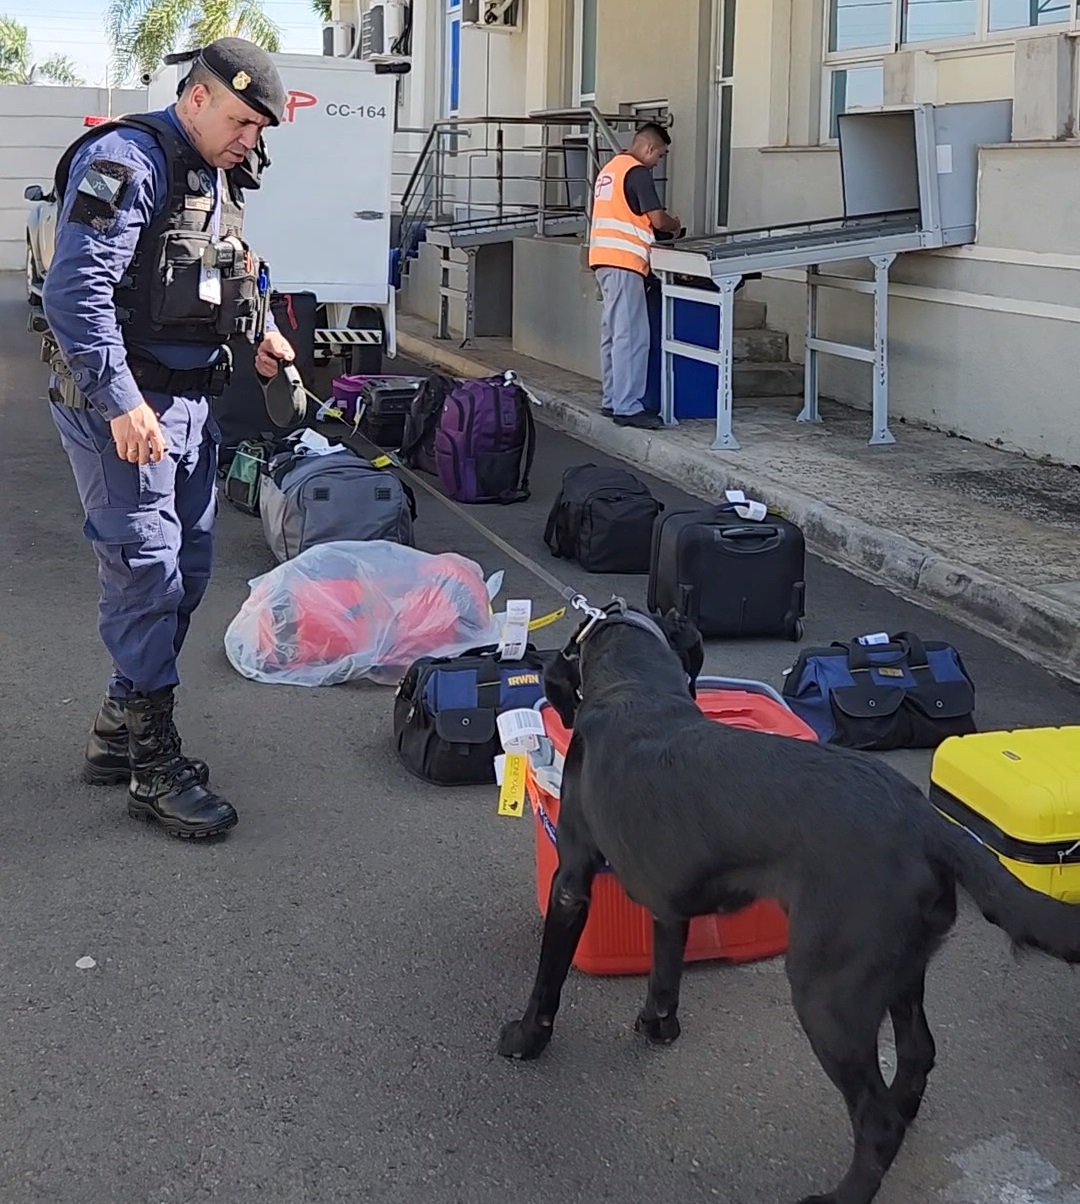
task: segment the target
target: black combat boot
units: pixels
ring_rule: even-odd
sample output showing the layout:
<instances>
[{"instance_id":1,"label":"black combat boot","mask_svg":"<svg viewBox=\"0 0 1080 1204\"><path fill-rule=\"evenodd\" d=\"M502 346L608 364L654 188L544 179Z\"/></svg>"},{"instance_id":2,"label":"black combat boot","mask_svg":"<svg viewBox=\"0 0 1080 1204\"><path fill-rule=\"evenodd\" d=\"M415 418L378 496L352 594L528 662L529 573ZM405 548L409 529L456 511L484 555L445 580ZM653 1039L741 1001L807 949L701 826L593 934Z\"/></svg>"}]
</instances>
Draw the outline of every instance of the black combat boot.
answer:
<instances>
[{"instance_id":1,"label":"black combat boot","mask_svg":"<svg viewBox=\"0 0 1080 1204\"><path fill-rule=\"evenodd\" d=\"M106 695L88 737L82 779L91 785L106 785L129 784L132 773L128 742L127 722L123 704ZM209 784L209 769L205 762L194 758L187 758L196 771L203 787ZM181 751L180 737L170 717L171 734L176 743L177 751Z\"/></svg>"},{"instance_id":2,"label":"black combat boot","mask_svg":"<svg viewBox=\"0 0 1080 1204\"><path fill-rule=\"evenodd\" d=\"M125 709L132 772L128 806L130 816L153 819L172 834L183 837L200 837L224 832L238 823L237 813L228 802L208 790L200 780L194 764L181 753L173 722L174 693L167 689L129 699Z\"/></svg>"}]
</instances>

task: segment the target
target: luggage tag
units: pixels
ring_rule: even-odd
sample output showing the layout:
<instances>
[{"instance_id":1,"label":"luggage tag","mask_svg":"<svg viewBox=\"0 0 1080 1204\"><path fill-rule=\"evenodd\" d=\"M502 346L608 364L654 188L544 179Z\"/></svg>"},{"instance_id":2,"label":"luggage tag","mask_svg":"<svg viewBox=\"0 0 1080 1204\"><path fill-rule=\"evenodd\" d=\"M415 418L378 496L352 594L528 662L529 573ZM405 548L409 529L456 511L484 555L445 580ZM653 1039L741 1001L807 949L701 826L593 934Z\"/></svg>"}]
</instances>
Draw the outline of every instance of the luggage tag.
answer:
<instances>
[{"instance_id":1,"label":"luggage tag","mask_svg":"<svg viewBox=\"0 0 1080 1204\"><path fill-rule=\"evenodd\" d=\"M725 495L726 499L732 505L735 512L740 518L753 521L761 521L765 519L768 512L766 506L761 502L747 499L743 491L739 490L726 490Z\"/></svg>"},{"instance_id":2,"label":"luggage tag","mask_svg":"<svg viewBox=\"0 0 1080 1204\"><path fill-rule=\"evenodd\" d=\"M496 780L500 787L497 815L519 818L524 814L526 776L528 753L538 751L545 732L542 718L538 712L529 708L519 708L497 715L497 727L504 753L494 757L494 767Z\"/></svg>"},{"instance_id":3,"label":"luggage tag","mask_svg":"<svg viewBox=\"0 0 1080 1204\"><path fill-rule=\"evenodd\" d=\"M531 616L531 601L527 599L508 599L506 607L506 616L498 649L499 660L517 661L523 657L527 648Z\"/></svg>"}]
</instances>

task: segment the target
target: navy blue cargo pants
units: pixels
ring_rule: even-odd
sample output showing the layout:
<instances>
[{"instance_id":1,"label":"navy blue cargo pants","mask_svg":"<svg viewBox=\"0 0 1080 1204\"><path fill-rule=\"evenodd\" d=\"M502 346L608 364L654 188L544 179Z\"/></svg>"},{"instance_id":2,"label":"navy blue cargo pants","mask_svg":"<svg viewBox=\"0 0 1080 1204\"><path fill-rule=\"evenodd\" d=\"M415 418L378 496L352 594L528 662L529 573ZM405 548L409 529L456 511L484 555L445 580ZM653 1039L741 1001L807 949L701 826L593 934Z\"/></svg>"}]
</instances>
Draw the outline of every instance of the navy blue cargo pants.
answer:
<instances>
[{"instance_id":1,"label":"navy blue cargo pants","mask_svg":"<svg viewBox=\"0 0 1080 1204\"><path fill-rule=\"evenodd\" d=\"M83 531L97 556L100 591L98 631L114 665L107 693L116 700L179 684L177 661L193 614L205 594L212 566L219 434L209 399L146 393L145 398L157 414L168 451L159 463L132 464L118 458L108 422L93 409L74 409L51 402L52 415L74 475L85 516Z\"/></svg>"}]
</instances>

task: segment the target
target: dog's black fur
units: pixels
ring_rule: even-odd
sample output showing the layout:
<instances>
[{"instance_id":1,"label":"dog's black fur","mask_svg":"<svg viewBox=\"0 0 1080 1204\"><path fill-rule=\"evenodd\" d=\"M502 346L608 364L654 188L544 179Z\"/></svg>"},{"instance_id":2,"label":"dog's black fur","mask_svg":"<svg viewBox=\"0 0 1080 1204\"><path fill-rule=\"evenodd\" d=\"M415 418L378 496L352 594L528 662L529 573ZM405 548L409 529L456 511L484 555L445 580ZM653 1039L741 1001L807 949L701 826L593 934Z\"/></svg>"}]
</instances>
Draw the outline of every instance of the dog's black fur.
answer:
<instances>
[{"instance_id":1,"label":"dog's black fur","mask_svg":"<svg viewBox=\"0 0 1080 1204\"><path fill-rule=\"evenodd\" d=\"M854 1156L847 1174L833 1191L809 1197L801 1204L869 1204L919 1108L936 1050L923 1008L926 966L955 922L957 884L971 895L988 921L1005 930L1016 948L1034 948L1067 962L1080 962L1080 908L1029 890L969 835L940 816L917 787L885 764L862 753L728 726L705 718L687 690L704 663L700 635L672 612L661 621L672 651L646 631L615 618L602 620L570 656L559 656L545 671L545 694L572 735L565 762L558 828L559 867L552 883L536 981L523 1017L504 1026L497 1049L504 1057L536 1058L550 1041L561 992L588 914L593 876L606 859L628 895L654 915L655 959L636 1028L655 1043L674 1042L680 1030L677 1014L685 942L691 916L736 910L759 898L776 898L788 914L790 936L786 964L795 1011L823 1068L845 1099L853 1128ZM878 1066L878 1033L888 1011L896 1034L897 1071L887 1087Z\"/></svg>"}]
</instances>

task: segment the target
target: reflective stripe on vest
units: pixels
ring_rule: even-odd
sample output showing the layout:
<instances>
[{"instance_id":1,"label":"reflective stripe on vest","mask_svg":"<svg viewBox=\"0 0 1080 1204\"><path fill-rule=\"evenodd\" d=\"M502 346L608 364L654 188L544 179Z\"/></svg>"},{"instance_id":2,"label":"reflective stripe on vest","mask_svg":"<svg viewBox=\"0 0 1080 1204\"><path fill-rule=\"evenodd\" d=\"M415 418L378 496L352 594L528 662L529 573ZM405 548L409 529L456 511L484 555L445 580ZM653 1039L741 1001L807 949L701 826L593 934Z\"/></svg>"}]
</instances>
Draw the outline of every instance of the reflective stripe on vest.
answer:
<instances>
[{"instance_id":1,"label":"reflective stripe on vest","mask_svg":"<svg viewBox=\"0 0 1080 1204\"><path fill-rule=\"evenodd\" d=\"M600 172L595 185L589 256L590 267L609 266L633 270L647 276L649 269L650 249L656 239L648 216L635 214L626 200L624 184L627 172L640 165L631 155L623 153L615 156Z\"/></svg>"}]
</instances>

